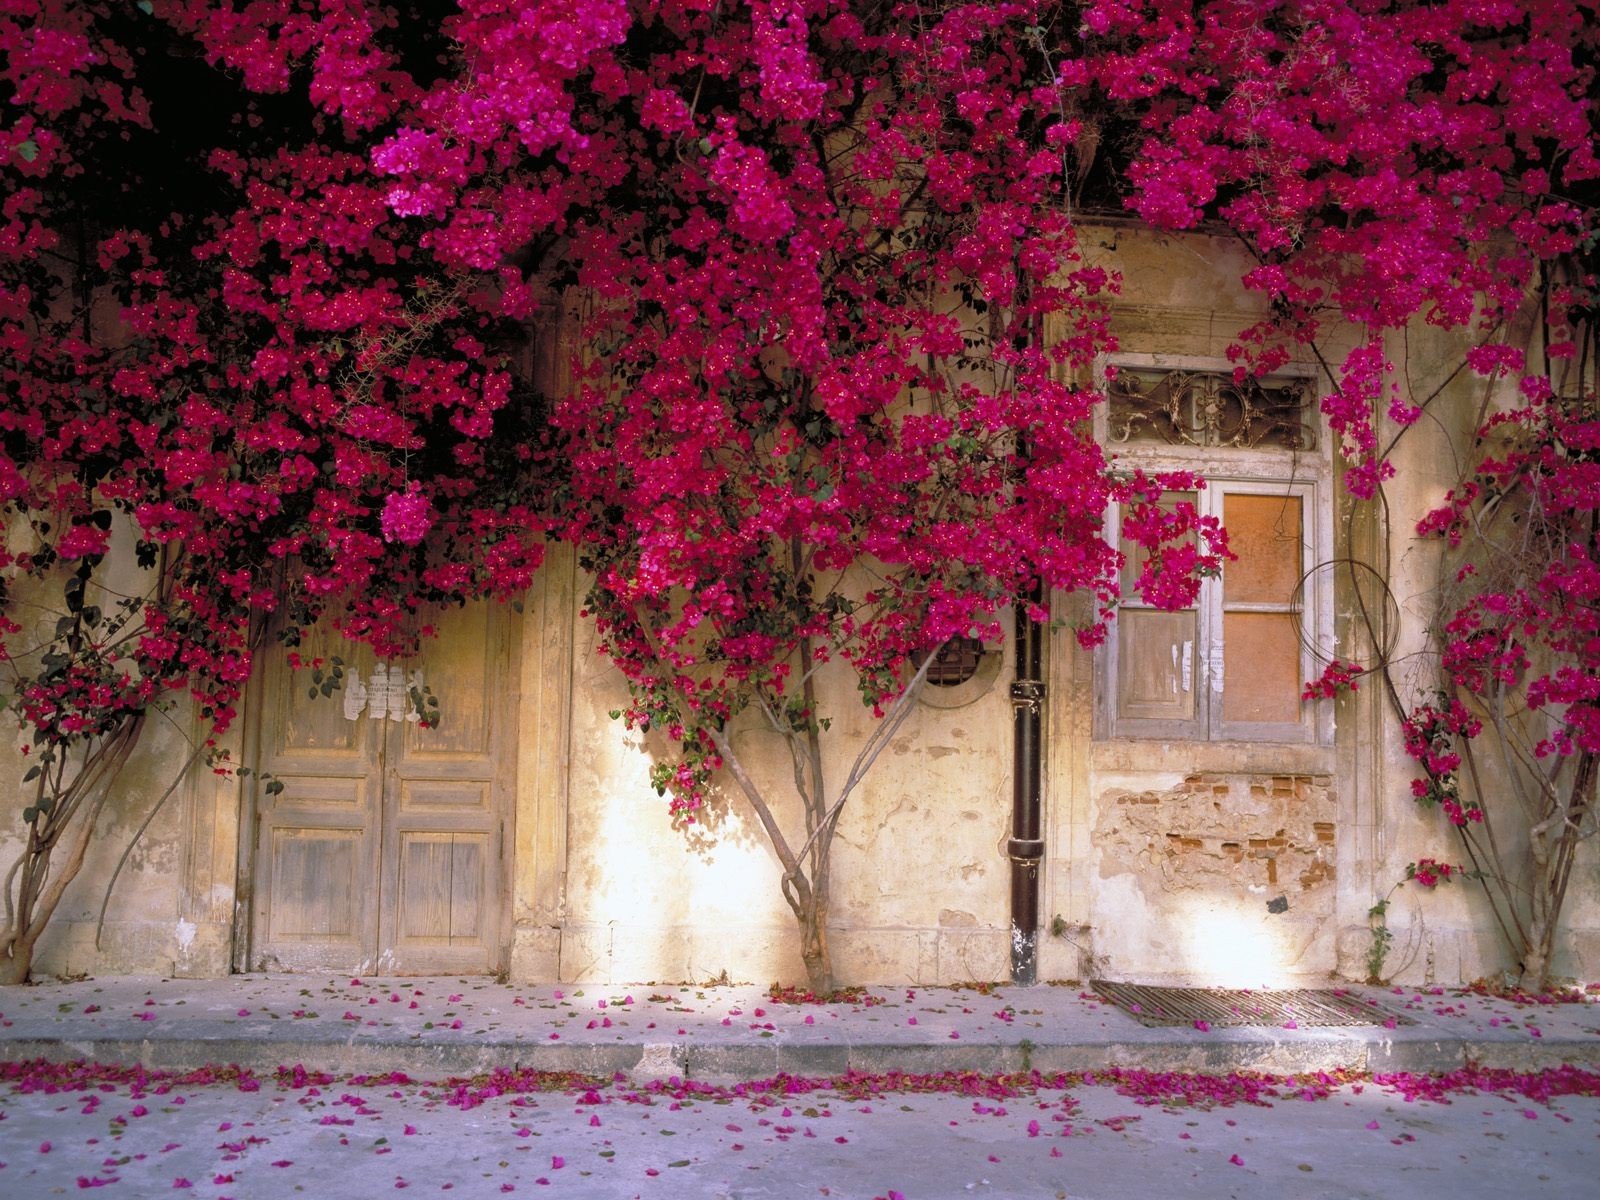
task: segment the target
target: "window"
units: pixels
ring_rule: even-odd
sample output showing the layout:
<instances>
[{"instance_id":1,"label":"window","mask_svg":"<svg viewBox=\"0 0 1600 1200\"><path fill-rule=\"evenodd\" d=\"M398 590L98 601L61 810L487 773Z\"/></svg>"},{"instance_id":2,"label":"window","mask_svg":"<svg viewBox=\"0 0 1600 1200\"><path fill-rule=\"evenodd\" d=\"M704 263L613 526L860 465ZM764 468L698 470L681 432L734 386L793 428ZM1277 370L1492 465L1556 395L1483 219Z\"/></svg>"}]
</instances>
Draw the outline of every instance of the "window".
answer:
<instances>
[{"instance_id":1,"label":"window","mask_svg":"<svg viewBox=\"0 0 1600 1200\"><path fill-rule=\"evenodd\" d=\"M927 684L934 687L951 688L964 684L977 674L984 654L982 641L976 637L964 636L949 639L934 652L934 661L929 667L925 678Z\"/></svg>"},{"instance_id":2,"label":"window","mask_svg":"<svg viewBox=\"0 0 1600 1200\"><path fill-rule=\"evenodd\" d=\"M1329 466L1316 449L1315 406L1309 379L1288 377L1236 385L1226 367L1167 366L1150 359L1118 362L1108 388L1107 438L1122 463L1152 471L1174 469L1198 471L1208 479L1204 490L1170 494L1167 503L1187 502L1224 523L1235 560L1226 563L1220 577L1204 581L1194 607L1167 612L1143 604L1132 588L1143 564L1143 549L1121 539L1121 511L1109 513L1110 530L1125 555L1122 605L1099 662L1099 732L1109 736L1206 740L1309 742L1323 740L1326 717L1300 698L1306 680L1316 675L1325 649L1331 608L1317 564L1327 561Z\"/></svg>"}]
</instances>

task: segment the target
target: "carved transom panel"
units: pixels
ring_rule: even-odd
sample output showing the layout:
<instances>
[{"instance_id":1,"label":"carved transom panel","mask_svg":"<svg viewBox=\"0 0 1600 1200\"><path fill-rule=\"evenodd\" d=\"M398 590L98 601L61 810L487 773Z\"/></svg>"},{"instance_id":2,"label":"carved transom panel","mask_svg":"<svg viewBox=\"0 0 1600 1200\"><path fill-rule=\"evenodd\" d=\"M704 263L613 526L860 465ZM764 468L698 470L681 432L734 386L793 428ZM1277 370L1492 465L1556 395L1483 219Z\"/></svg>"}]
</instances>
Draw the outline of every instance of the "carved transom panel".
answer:
<instances>
[{"instance_id":1,"label":"carved transom panel","mask_svg":"<svg viewBox=\"0 0 1600 1200\"><path fill-rule=\"evenodd\" d=\"M1192 447L1310 451L1315 448L1315 423L1310 419L1311 381L1285 378L1236 382L1230 372L1187 369L1168 370L1119 366L1109 384L1109 434L1112 442Z\"/></svg>"}]
</instances>

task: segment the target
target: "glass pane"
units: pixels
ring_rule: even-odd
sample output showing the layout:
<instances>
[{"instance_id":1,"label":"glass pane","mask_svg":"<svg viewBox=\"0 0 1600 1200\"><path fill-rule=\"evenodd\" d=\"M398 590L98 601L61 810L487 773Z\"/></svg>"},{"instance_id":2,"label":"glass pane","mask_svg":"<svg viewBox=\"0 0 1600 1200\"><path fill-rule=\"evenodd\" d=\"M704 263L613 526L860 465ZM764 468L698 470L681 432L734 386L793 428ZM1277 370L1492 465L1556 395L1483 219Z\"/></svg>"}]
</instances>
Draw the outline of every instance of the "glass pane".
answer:
<instances>
[{"instance_id":1,"label":"glass pane","mask_svg":"<svg viewBox=\"0 0 1600 1200\"><path fill-rule=\"evenodd\" d=\"M1299 637L1294 618L1288 613L1224 613L1224 661L1223 720L1230 722L1297 722L1300 718L1300 696L1303 686Z\"/></svg>"},{"instance_id":2,"label":"glass pane","mask_svg":"<svg viewBox=\"0 0 1600 1200\"><path fill-rule=\"evenodd\" d=\"M1138 602L1135 586L1144 565L1150 556L1148 550L1123 536L1119 542L1119 548L1125 559L1121 579L1122 592L1125 597ZM1163 511L1172 512L1178 503L1186 502L1192 506L1197 502L1197 495L1194 491L1178 492L1166 493L1158 505ZM1127 516L1127 506L1122 507L1122 517L1125 522Z\"/></svg>"},{"instance_id":3,"label":"glass pane","mask_svg":"<svg viewBox=\"0 0 1600 1200\"><path fill-rule=\"evenodd\" d=\"M1197 693L1196 613L1192 610L1175 612L1123 609L1116 619L1118 643L1118 685L1117 710L1119 717L1133 719L1193 720Z\"/></svg>"},{"instance_id":4,"label":"glass pane","mask_svg":"<svg viewBox=\"0 0 1600 1200\"><path fill-rule=\"evenodd\" d=\"M1258 603L1289 604L1302 574L1302 499L1297 496L1269 496L1229 493L1224 496L1223 522L1227 532L1230 550L1238 557L1224 565L1224 603Z\"/></svg>"}]
</instances>

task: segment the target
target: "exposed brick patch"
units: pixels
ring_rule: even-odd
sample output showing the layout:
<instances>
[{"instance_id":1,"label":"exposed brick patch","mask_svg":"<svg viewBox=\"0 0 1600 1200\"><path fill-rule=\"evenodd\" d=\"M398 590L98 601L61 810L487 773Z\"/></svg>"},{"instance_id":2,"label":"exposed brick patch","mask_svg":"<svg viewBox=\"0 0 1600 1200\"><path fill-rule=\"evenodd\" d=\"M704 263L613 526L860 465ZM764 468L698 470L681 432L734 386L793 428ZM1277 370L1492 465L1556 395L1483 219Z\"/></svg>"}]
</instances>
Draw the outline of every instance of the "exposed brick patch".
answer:
<instances>
[{"instance_id":1,"label":"exposed brick patch","mask_svg":"<svg viewBox=\"0 0 1600 1200\"><path fill-rule=\"evenodd\" d=\"M1117 789L1101 794L1095 835L1105 874L1131 872L1149 878L1149 884L1168 891L1221 887L1231 891L1287 887L1291 895L1326 890L1329 897L1334 876L1335 801L1329 776L1193 774L1171 789L1144 791Z\"/></svg>"}]
</instances>

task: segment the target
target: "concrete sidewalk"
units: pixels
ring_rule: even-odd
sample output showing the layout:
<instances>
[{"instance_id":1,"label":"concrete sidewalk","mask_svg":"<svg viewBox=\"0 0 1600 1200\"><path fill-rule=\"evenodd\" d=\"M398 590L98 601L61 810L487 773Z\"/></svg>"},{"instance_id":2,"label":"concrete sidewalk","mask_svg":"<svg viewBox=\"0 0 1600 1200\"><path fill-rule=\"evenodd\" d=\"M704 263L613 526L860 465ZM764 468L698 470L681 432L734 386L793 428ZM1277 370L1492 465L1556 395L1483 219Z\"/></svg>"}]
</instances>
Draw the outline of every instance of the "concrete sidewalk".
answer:
<instances>
[{"instance_id":1,"label":"concrete sidewalk","mask_svg":"<svg viewBox=\"0 0 1600 1200\"><path fill-rule=\"evenodd\" d=\"M1298 1073L1343 1068L1371 1071L1447 1072L1468 1064L1526 1070L1565 1064L1600 1064L1600 995L1578 1004L1520 1004L1443 989L1343 988L1373 1007L1380 1023L1368 1026L1281 1026L1148 1028L1080 986L925 988L870 987L860 1003L787 1004L755 986L607 985L507 985L481 979L390 979L251 975L209 980L118 977L0 989L0 1060L83 1060L171 1069L230 1063L260 1071L293 1064L340 1074L399 1071L418 1079L468 1075L499 1067L724 1081L790 1074L827 1077L847 1072L1076 1071L1115 1066L1162 1071Z\"/></svg>"}]
</instances>

